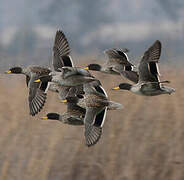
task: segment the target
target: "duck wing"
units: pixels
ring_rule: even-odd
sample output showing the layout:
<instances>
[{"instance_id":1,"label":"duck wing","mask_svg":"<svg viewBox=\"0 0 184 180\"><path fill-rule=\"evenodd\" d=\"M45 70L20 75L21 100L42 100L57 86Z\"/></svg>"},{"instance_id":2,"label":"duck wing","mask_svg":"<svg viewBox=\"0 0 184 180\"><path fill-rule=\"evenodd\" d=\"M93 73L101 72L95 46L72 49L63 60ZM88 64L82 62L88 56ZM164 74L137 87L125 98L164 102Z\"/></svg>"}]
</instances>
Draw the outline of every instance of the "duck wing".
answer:
<instances>
[{"instance_id":1,"label":"duck wing","mask_svg":"<svg viewBox=\"0 0 184 180\"><path fill-rule=\"evenodd\" d=\"M31 77L31 78L29 82L28 88L29 90L29 97L28 97L30 113L33 117L35 115L39 112L40 112L44 105L46 101L46 95L45 91L47 87L48 84L46 83L35 83L34 81L39 78L39 75L35 74Z\"/></svg>"},{"instance_id":2,"label":"duck wing","mask_svg":"<svg viewBox=\"0 0 184 180\"><path fill-rule=\"evenodd\" d=\"M133 64L131 64L126 53L126 52L128 52L123 49L118 48L114 48L112 49L108 49L103 52L107 55L108 59L108 62L106 63L110 64L108 65L116 63L126 66L133 66Z\"/></svg>"},{"instance_id":3,"label":"duck wing","mask_svg":"<svg viewBox=\"0 0 184 180\"><path fill-rule=\"evenodd\" d=\"M128 67L128 69L126 65L123 70L123 68L122 67L118 66L118 67L116 66L112 68L114 72L115 71L119 73L120 73L120 75L135 83L138 83L139 79L139 76L137 72L132 70L133 69L132 66ZM127 68L127 70L125 69Z\"/></svg>"},{"instance_id":4,"label":"duck wing","mask_svg":"<svg viewBox=\"0 0 184 180\"><path fill-rule=\"evenodd\" d=\"M103 109L100 111L100 109L98 108L87 108L84 120L85 128L85 135L86 145L89 147L96 144L99 140L101 136L102 132L102 128L106 115L107 107L105 110ZM98 116L97 115L101 111L105 112L103 113Z\"/></svg>"},{"instance_id":5,"label":"duck wing","mask_svg":"<svg viewBox=\"0 0 184 180\"><path fill-rule=\"evenodd\" d=\"M122 71L120 74L124 77L131 81L135 83L138 83L139 79L139 76L137 72L133 71Z\"/></svg>"},{"instance_id":6,"label":"duck wing","mask_svg":"<svg viewBox=\"0 0 184 180\"><path fill-rule=\"evenodd\" d=\"M120 49L112 48L114 49L109 49L105 51L105 53L108 57L109 59L107 63L108 66L112 68L112 70L118 73L119 73L126 78L136 83L138 82L139 76L138 78L138 73L134 71L133 70L134 65L131 63L130 62L126 53L124 49Z\"/></svg>"},{"instance_id":7,"label":"duck wing","mask_svg":"<svg viewBox=\"0 0 184 180\"><path fill-rule=\"evenodd\" d=\"M138 68L139 74L139 82L159 82L159 75L158 62L160 58L161 52L161 43L158 39L157 41L155 41L153 45L144 53L144 55L141 60ZM159 86L159 84L155 83L152 84L158 86Z\"/></svg>"},{"instance_id":8,"label":"duck wing","mask_svg":"<svg viewBox=\"0 0 184 180\"><path fill-rule=\"evenodd\" d=\"M67 66L71 67L73 66L73 62L70 56L69 57L70 52L70 49L69 44L64 34L61 30L58 30L56 33L53 49L53 52L52 63L55 71L61 71L58 69L64 67L62 66Z\"/></svg>"},{"instance_id":9,"label":"duck wing","mask_svg":"<svg viewBox=\"0 0 184 180\"><path fill-rule=\"evenodd\" d=\"M85 132L86 144L87 146L91 146L97 143L101 136L102 132L102 127L105 121L107 109L107 107L102 107L104 108L88 108L86 109L86 113L84 121L85 125ZM107 94L106 92L101 85L100 81L95 81L84 85L84 90L85 94L95 94L99 96L101 96L105 99L107 99Z\"/></svg>"}]
</instances>

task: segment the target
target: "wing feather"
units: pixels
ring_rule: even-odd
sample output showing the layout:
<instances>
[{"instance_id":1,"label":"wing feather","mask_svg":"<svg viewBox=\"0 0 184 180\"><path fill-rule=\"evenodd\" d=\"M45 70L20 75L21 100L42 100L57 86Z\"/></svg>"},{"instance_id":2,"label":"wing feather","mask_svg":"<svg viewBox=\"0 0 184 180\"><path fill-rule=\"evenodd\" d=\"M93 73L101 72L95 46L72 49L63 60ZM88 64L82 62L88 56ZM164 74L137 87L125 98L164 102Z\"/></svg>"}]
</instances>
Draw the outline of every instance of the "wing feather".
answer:
<instances>
[{"instance_id":1,"label":"wing feather","mask_svg":"<svg viewBox=\"0 0 184 180\"><path fill-rule=\"evenodd\" d=\"M29 103L30 113L33 117L35 115L39 112L40 112L44 105L46 101L46 93L42 90L40 89L41 85L41 83L37 83L33 82L40 76L36 75L34 76L32 76L28 86L29 88L29 95L28 99Z\"/></svg>"},{"instance_id":2,"label":"wing feather","mask_svg":"<svg viewBox=\"0 0 184 180\"><path fill-rule=\"evenodd\" d=\"M106 113L103 113L103 116L99 115L98 117L97 115L99 112L99 108L87 108L86 110L85 119L84 117L85 129L85 133L86 145L89 146L95 145L99 140L102 134L102 127L104 119L104 117Z\"/></svg>"},{"instance_id":3,"label":"wing feather","mask_svg":"<svg viewBox=\"0 0 184 180\"><path fill-rule=\"evenodd\" d=\"M157 64L159 60L161 53L161 42L157 40L144 54L144 55L141 60L139 66L139 81L142 82L158 82L159 69L158 68Z\"/></svg>"},{"instance_id":4,"label":"wing feather","mask_svg":"<svg viewBox=\"0 0 184 180\"><path fill-rule=\"evenodd\" d=\"M69 56L70 52L70 49L69 44L66 37L65 38L65 34L60 30L59 29L56 33L54 44L53 50L53 54L52 63L55 71L60 71L59 68L62 68L64 66L68 66L72 67L73 65L73 63L71 57Z\"/></svg>"}]
</instances>

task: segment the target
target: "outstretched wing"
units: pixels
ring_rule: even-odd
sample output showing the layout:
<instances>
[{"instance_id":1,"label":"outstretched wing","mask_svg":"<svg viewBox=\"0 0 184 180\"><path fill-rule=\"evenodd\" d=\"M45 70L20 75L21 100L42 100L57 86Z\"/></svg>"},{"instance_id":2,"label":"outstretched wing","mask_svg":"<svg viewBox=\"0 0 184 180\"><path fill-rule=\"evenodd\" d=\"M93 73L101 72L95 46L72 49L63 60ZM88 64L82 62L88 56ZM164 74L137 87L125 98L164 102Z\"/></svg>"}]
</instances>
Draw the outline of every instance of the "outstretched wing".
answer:
<instances>
[{"instance_id":1,"label":"outstretched wing","mask_svg":"<svg viewBox=\"0 0 184 180\"><path fill-rule=\"evenodd\" d=\"M91 146L97 143L101 136L102 132L102 127L105 121L106 114L107 110L107 107L103 108L87 108L86 111L85 120L84 118L85 126L85 134L86 142L87 146ZM107 95L105 91L102 87L100 82L98 81L90 83L88 85L84 85L84 89L85 93L89 94L94 93L92 94L97 94L100 96L104 96L102 97L107 98Z\"/></svg>"},{"instance_id":2,"label":"outstretched wing","mask_svg":"<svg viewBox=\"0 0 184 180\"><path fill-rule=\"evenodd\" d=\"M138 71L139 69L139 81L142 82L159 82L159 75L158 62L160 58L161 52L161 43L158 39L157 41L155 41L153 45L144 53L144 55L141 60L139 66Z\"/></svg>"},{"instance_id":3,"label":"outstretched wing","mask_svg":"<svg viewBox=\"0 0 184 180\"><path fill-rule=\"evenodd\" d=\"M68 66L72 67L73 65L73 63L71 57L69 56L70 52L70 49L69 44L64 34L61 30L58 30L56 33L54 44L53 51L52 63L55 71L60 71L59 68L62 68L64 66Z\"/></svg>"},{"instance_id":4,"label":"outstretched wing","mask_svg":"<svg viewBox=\"0 0 184 180\"><path fill-rule=\"evenodd\" d=\"M109 58L109 61L107 62L108 66L111 66L112 70L116 72L128 79L136 83L138 82L138 76L137 72L133 71L134 64L130 63L127 55L124 51L123 49L117 49L113 48L115 49L110 49L105 51L105 55L106 53Z\"/></svg>"},{"instance_id":5,"label":"outstretched wing","mask_svg":"<svg viewBox=\"0 0 184 180\"><path fill-rule=\"evenodd\" d=\"M139 76L137 72L133 71L122 71L120 74L124 77L131 81L135 83L138 83L139 79Z\"/></svg>"},{"instance_id":6,"label":"outstretched wing","mask_svg":"<svg viewBox=\"0 0 184 180\"><path fill-rule=\"evenodd\" d=\"M101 136L102 132L102 127L96 122L97 120L95 120L98 112L99 112L99 109L95 108L88 108L87 107L85 116L84 120L85 128L85 133L86 145L89 146L95 145L99 140ZM100 119L98 120L101 121L102 122L103 117L99 116ZM101 122L100 124L102 124Z\"/></svg>"},{"instance_id":7,"label":"outstretched wing","mask_svg":"<svg viewBox=\"0 0 184 180\"><path fill-rule=\"evenodd\" d=\"M130 63L127 55L126 52L125 53L123 49L114 48L112 49L108 49L103 52L108 56L109 60L108 63L112 63L116 62L116 63L129 66L133 66L134 65Z\"/></svg>"},{"instance_id":8,"label":"outstretched wing","mask_svg":"<svg viewBox=\"0 0 184 180\"><path fill-rule=\"evenodd\" d=\"M44 105L46 101L46 93L44 92L47 87L47 83L35 83L34 81L40 77L36 74L32 76L29 82L28 88L29 90L29 97L28 97L30 113L33 117L35 115L39 112L40 112Z\"/></svg>"}]
</instances>

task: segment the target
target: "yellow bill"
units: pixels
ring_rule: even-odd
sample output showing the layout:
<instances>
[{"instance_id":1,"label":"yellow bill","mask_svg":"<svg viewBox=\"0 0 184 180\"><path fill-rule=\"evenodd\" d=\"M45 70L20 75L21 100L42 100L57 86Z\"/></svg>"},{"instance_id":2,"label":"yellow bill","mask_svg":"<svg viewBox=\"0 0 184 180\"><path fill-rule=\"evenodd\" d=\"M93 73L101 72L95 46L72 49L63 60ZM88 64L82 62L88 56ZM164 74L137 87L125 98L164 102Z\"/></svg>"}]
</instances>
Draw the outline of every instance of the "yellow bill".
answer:
<instances>
[{"instance_id":1,"label":"yellow bill","mask_svg":"<svg viewBox=\"0 0 184 180\"><path fill-rule=\"evenodd\" d=\"M89 70L89 67L86 67L83 69L88 70Z\"/></svg>"},{"instance_id":2,"label":"yellow bill","mask_svg":"<svg viewBox=\"0 0 184 180\"><path fill-rule=\"evenodd\" d=\"M48 117L46 115L45 117L41 117L41 119L48 119Z\"/></svg>"},{"instance_id":3,"label":"yellow bill","mask_svg":"<svg viewBox=\"0 0 184 180\"><path fill-rule=\"evenodd\" d=\"M37 82L37 83L42 81L39 79L38 79L33 82Z\"/></svg>"},{"instance_id":4,"label":"yellow bill","mask_svg":"<svg viewBox=\"0 0 184 180\"><path fill-rule=\"evenodd\" d=\"M120 89L119 86L117 87L111 88L114 90L119 90Z\"/></svg>"},{"instance_id":5,"label":"yellow bill","mask_svg":"<svg viewBox=\"0 0 184 180\"><path fill-rule=\"evenodd\" d=\"M9 74L12 73L11 70L6 71L5 73Z\"/></svg>"},{"instance_id":6,"label":"yellow bill","mask_svg":"<svg viewBox=\"0 0 184 180\"><path fill-rule=\"evenodd\" d=\"M61 100L62 103L67 103L67 102L66 98L65 100Z\"/></svg>"}]
</instances>

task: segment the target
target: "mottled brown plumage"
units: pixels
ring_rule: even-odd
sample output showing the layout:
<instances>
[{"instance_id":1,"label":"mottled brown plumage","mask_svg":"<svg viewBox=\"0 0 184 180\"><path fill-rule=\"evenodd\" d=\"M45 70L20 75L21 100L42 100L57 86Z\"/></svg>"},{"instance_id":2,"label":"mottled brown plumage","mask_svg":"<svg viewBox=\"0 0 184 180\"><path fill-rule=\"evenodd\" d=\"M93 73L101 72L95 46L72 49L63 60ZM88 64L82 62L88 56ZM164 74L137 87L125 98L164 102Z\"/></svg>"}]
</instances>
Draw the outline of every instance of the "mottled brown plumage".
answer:
<instances>
[{"instance_id":1,"label":"mottled brown plumage","mask_svg":"<svg viewBox=\"0 0 184 180\"><path fill-rule=\"evenodd\" d=\"M105 120L106 114L107 109L117 109L121 108L121 104L113 102L108 100L107 95L105 91L99 83L101 83L99 81L95 81L90 83L83 85L85 94L80 97L81 98L73 97L67 97L67 102L74 102L79 106L86 109L86 112L84 120L85 128L85 134L86 144L87 146L91 146L97 143L101 136L102 132L102 128Z\"/></svg>"}]
</instances>

